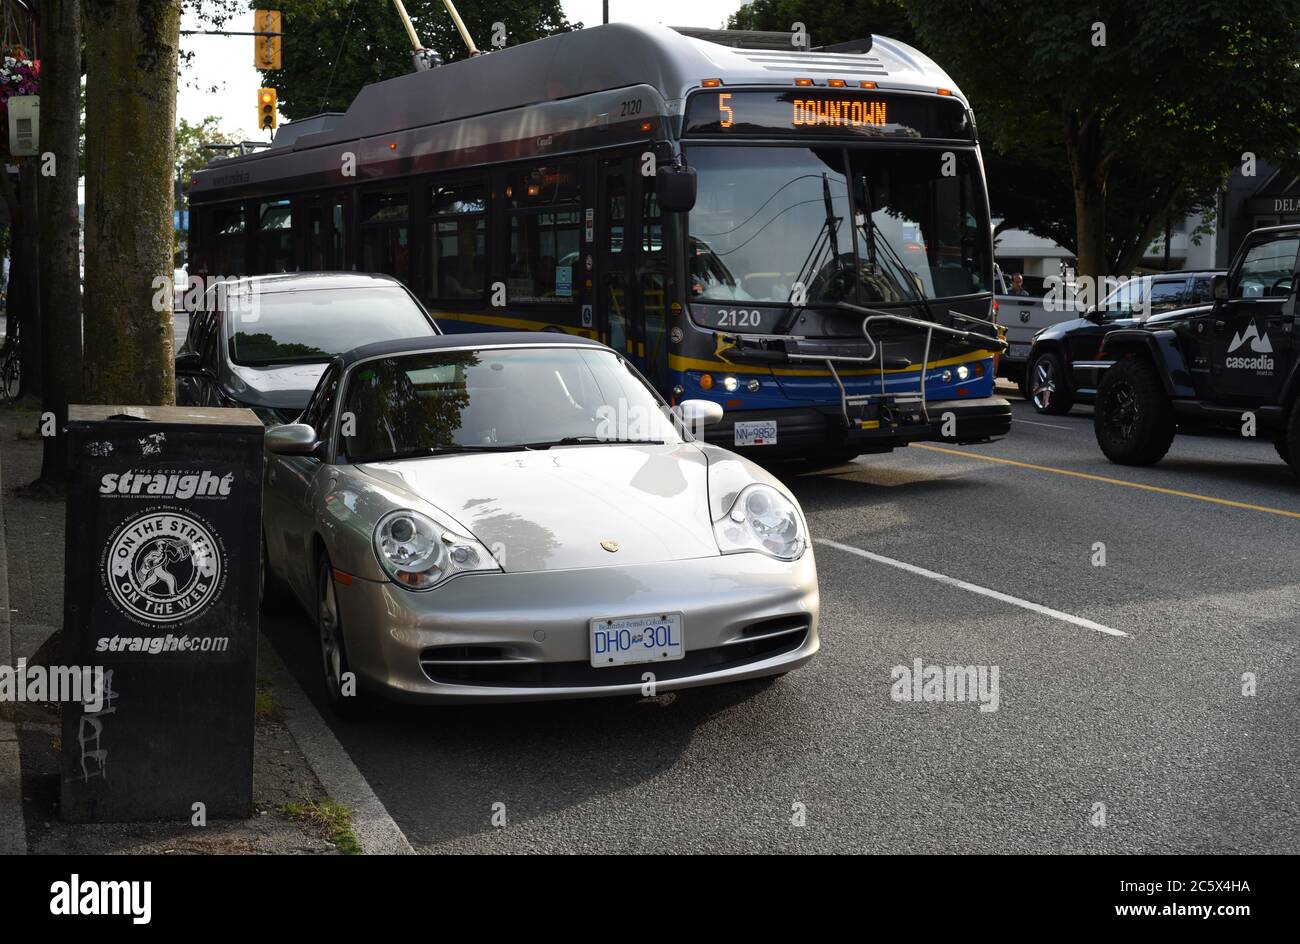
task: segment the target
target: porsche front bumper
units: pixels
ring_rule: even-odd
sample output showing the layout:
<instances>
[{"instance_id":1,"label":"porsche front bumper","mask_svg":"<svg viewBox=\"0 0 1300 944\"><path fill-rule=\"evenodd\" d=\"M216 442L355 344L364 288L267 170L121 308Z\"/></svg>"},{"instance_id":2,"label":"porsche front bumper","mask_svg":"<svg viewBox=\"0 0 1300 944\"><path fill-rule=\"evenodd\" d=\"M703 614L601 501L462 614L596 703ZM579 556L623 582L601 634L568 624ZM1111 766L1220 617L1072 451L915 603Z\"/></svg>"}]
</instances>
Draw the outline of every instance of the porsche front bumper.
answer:
<instances>
[{"instance_id":1,"label":"porsche front bumper","mask_svg":"<svg viewBox=\"0 0 1300 944\"><path fill-rule=\"evenodd\" d=\"M413 592L394 584L355 578L337 586L349 662L361 685L395 700L432 703L513 701L642 694L646 673L653 673L656 693L784 673L805 663L817 652L819 597L812 548L792 564L751 552L674 562L526 573L471 574L457 577L429 592ZM686 657L675 661L594 668L590 663L590 620L657 613L681 613Z\"/></svg>"}]
</instances>

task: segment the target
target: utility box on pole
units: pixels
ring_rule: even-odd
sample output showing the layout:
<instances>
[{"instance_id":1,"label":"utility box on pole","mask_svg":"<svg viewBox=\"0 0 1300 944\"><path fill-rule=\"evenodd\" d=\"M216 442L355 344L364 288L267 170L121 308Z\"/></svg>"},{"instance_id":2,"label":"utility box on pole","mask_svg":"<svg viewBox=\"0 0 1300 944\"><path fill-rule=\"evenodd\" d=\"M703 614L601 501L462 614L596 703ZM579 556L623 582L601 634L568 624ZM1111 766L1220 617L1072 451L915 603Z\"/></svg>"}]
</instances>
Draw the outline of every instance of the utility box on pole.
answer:
<instances>
[{"instance_id":1,"label":"utility box on pole","mask_svg":"<svg viewBox=\"0 0 1300 944\"><path fill-rule=\"evenodd\" d=\"M63 706L61 813L69 821L203 820L251 816L256 653L259 607L263 425L250 410L176 407L70 406L68 428L70 478L66 516L63 666L103 671L101 689Z\"/></svg>"},{"instance_id":2,"label":"utility box on pole","mask_svg":"<svg viewBox=\"0 0 1300 944\"><path fill-rule=\"evenodd\" d=\"M40 108L40 97L36 95L12 96L6 103L8 118L9 152L13 156L37 156L40 152L40 135L39 130Z\"/></svg>"}]
</instances>

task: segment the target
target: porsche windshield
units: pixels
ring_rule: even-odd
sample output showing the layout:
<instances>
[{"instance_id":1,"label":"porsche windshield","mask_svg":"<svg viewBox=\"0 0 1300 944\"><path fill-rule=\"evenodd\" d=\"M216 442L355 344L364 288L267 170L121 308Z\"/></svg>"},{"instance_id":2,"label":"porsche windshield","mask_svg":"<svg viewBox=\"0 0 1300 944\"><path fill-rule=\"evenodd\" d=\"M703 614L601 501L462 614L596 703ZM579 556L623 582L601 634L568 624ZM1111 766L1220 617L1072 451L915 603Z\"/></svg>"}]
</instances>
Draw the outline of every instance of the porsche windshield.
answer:
<instances>
[{"instance_id":1,"label":"porsche windshield","mask_svg":"<svg viewBox=\"0 0 1300 944\"><path fill-rule=\"evenodd\" d=\"M343 431L343 448L353 461L378 461L450 452L501 451L569 446L681 441L663 403L617 355L606 350L549 346L533 348L488 348L466 351L439 351L398 355L364 362L353 369L342 408L355 421Z\"/></svg>"},{"instance_id":2,"label":"porsche windshield","mask_svg":"<svg viewBox=\"0 0 1300 944\"><path fill-rule=\"evenodd\" d=\"M978 162L970 151L936 149L745 146L692 146L686 156L698 175L698 199L690 215L689 263L691 296L699 300L780 304L806 298L807 304L850 302L865 305L914 302L926 298L957 297L991 290L991 236Z\"/></svg>"}]
</instances>

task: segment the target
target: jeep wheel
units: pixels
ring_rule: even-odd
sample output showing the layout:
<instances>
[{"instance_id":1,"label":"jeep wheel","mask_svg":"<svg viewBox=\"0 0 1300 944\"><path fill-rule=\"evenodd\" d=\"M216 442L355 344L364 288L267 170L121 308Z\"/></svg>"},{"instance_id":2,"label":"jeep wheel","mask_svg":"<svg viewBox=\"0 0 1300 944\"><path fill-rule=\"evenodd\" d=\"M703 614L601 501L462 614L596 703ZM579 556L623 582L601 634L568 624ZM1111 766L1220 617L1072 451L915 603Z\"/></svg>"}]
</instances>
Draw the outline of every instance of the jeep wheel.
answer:
<instances>
[{"instance_id":1,"label":"jeep wheel","mask_svg":"<svg viewBox=\"0 0 1300 944\"><path fill-rule=\"evenodd\" d=\"M1027 399L1040 414L1061 415L1068 413L1074 403L1074 394L1065 376L1063 365L1059 356L1052 352L1045 352L1036 358L1029 369L1026 382Z\"/></svg>"},{"instance_id":2,"label":"jeep wheel","mask_svg":"<svg viewBox=\"0 0 1300 944\"><path fill-rule=\"evenodd\" d=\"M1280 457L1289 464L1295 474L1300 477L1300 398L1297 398L1291 409L1283 434L1275 442Z\"/></svg>"},{"instance_id":3,"label":"jeep wheel","mask_svg":"<svg viewBox=\"0 0 1300 944\"><path fill-rule=\"evenodd\" d=\"M1094 419L1095 434L1101 450L1113 463L1129 465L1149 465L1158 462L1170 449L1176 430L1175 415L1154 366L1144 358L1129 357L1121 360L1106 371L1101 380L1096 399Z\"/></svg>"}]
</instances>

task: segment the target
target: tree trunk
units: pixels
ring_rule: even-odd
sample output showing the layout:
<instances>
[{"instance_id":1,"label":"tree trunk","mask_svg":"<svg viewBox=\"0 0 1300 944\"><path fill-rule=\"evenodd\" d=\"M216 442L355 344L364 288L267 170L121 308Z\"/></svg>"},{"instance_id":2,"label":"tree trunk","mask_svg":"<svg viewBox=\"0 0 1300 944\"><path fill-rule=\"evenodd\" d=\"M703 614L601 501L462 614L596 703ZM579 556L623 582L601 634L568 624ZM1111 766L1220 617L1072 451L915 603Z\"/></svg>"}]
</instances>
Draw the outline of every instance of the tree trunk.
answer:
<instances>
[{"instance_id":1,"label":"tree trunk","mask_svg":"<svg viewBox=\"0 0 1300 944\"><path fill-rule=\"evenodd\" d=\"M154 280L165 277L170 287L174 258L173 213L176 77L178 62L180 0L86 0L84 9L87 57L86 110L86 351L85 394L92 402L165 405L174 402L174 350L171 290L160 291Z\"/></svg>"},{"instance_id":2,"label":"tree trunk","mask_svg":"<svg viewBox=\"0 0 1300 944\"><path fill-rule=\"evenodd\" d=\"M14 227L12 243L14 251L11 266L11 285L21 288L21 301L18 311L10 310L10 317L17 317L19 321L22 378L20 396L31 394L39 395L42 389L41 326L38 232L39 209L37 175L39 158L29 157L24 159L19 171L18 203L20 216ZM18 270L15 275L13 268L16 263Z\"/></svg>"},{"instance_id":3,"label":"tree trunk","mask_svg":"<svg viewBox=\"0 0 1300 944\"><path fill-rule=\"evenodd\" d=\"M63 486L67 474L65 429L68 403L81 400L82 330L79 266L79 224L78 201L81 49L80 44L80 0L46 0L42 12L42 118L41 135L42 163L52 154L54 165L42 169L40 201L40 289L43 306L41 351L43 360L42 413L54 413L56 435L45 435L41 483L52 486Z\"/></svg>"},{"instance_id":4,"label":"tree trunk","mask_svg":"<svg viewBox=\"0 0 1300 944\"><path fill-rule=\"evenodd\" d=\"M1105 209L1106 172L1102 154L1099 126L1096 115L1091 115L1080 121L1076 115L1067 116L1065 132L1067 156L1071 170L1076 220L1076 274L1099 280L1107 274Z\"/></svg>"}]
</instances>

